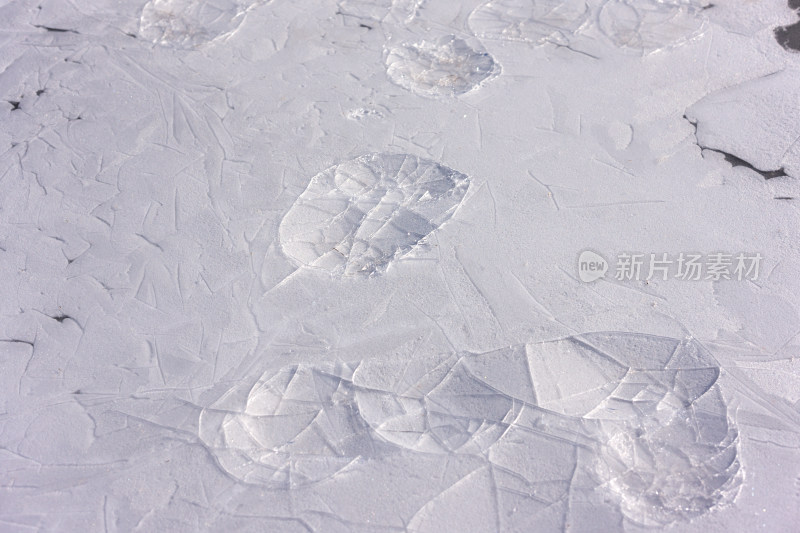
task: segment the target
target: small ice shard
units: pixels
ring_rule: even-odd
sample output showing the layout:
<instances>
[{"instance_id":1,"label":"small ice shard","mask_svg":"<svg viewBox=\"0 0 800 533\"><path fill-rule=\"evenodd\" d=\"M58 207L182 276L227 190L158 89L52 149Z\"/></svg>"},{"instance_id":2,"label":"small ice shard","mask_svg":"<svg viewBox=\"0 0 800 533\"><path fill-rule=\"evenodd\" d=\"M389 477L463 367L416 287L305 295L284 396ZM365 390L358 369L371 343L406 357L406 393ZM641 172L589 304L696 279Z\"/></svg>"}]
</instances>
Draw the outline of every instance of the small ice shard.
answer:
<instances>
[{"instance_id":1,"label":"small ice shard","mask_svg":"<svg viewBox=\"0 0 800 533\"><path fill-rule=\"evenodd\" d=\"M499 68L489 54L475 49L462 39L449 35L432 42L424 41L413 43L406 43L387 49L385 60L388 76L392 82L416 94L427 97L454 96L466 93L477 88L486 80L498 72Z\"/></svg>"},{"instance_id":2,"label":"small ice shard","mask_svg":"<svg viewBox=\"0 0 800 533\"><path fill-rule=\"evenodd\" d=\"M617 47L647 53L682 44L702 34L708 26L706 18L702 13L703 8L691 2L652 0L608 0L599 13L598 27Z\"/></svg>"},{"instance_id":3,"label":"small ice shard","mask_svg":"<svg viewBox=\"0 0 800 533\"><path fill-rule=\"evenodd\" d=\"M376 109L372 108L361 107L350 110L347 114L347 118L353 120L359 121L368 117L382 118L383 114Z\"/></svg>"},{"instance_id":4,"label":"small ice shard","mask_svg":"<svg viewBox=\"0 0 800 533\"><path fill-rule=\"evenodd\" d=\"M518 41L537 43L548 41L567 41L569 35L578 31L588 21L589 9L585 0L492 0L477 7L469 17L469 27L476 37L483 39Z\"/></svg>"},{"instance_id":5,"label":"small ice shard","mask_svg":"<svg viewBox=\"0 0 800 533\"><path fill-rule=\"evenodd\" d=\"M410 155L377 153L362 156L334 166L316 175L281 221L279 229L281 246L286 255L298 264L320 268L336 273L353 274L370 274L384 270L392 261L408 253L423 239L450 219L466 194L470 180L467 176L435 162Z\"/></svg>"},{"instance_id":6,"label":"small ice shard","mask_svg":"<svg viewBox=\"0 0 800 533\"><path fill-rule=\"evenodd\" d=\"M248 11L266 1L262 0L212 0L208 1L190 0L150 0L144 7L141 15L139 32L142 37L157 44L170 47L190 49L229 35L239 27Z\"/></svg>"}]
</instances>

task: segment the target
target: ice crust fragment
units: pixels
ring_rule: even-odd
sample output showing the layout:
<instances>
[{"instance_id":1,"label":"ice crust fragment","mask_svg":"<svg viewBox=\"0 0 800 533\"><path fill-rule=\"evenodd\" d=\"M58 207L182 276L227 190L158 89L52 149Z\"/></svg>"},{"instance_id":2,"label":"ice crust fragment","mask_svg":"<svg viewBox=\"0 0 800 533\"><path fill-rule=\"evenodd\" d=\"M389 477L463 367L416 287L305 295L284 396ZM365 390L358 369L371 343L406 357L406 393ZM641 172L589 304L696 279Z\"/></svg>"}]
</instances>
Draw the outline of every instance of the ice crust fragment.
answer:
<instances>
[{"instance_id":1,"label":"ice crust fragment","mask_svg":"<svg viewBox=\"0 0 800 533\"><path fill-rule=\"evenodd\" d=\"M285 254L298 264L346 274L371 274L384 270L394 260L406 254L451 217L465 196L470 182L469 177L435 162L411 155L377 153L361 156L334 166L314 176L307 187L281 221L279 229L281 246Z\"/></svg>"},{"instance_id":2,"label":"ice crust fragment","mask_svg":"<svg viewBox=\"0 0 800 533\"><path fill-rule=\"evenodd\" d=\"M589 8L585 0L491 0L477 7L469 17L469 26L473 33L481 39L520 41L535 43L540 43L548 40L565 41L569 35L575 32L589 19Z\"/></svg>"},{"instance_id":3,"label":"ice crust fragment","mask_svg":"<svg viewBox=\"0 0 800 533\"><path fill-rule=\"evenodd\" d=\"M499 69L492 56L485 52L476 50L462 39L449 35L434 41L425 41L406 43L388 48L386 53L385 62L388 76L392 82L416 94L427 97L456 96L469 92L479 87L486 80L498 73Z\"/></svg>"},{"instance_id":4,"label":"ice crust fragment","mask_svg":"<svg viewBox=\"0 0 800 533\"><path fill-rule=\"evenodd\" d=\"M590 29L597 27L616 47L640 53L650 53L661 49L679 45L703 33L707 26L702 6L694 2L677 0L611 0L603 1L567 0L490 0L476 8L469 17L469 28L479 39L529 42L534 44L553 43L569 46L579 37L588 37Z\"/></svg>"},{"instance_id":5,"label":"ice crust fragment","mask_svg":"<svg viewBox=\"0 0 800 533\"><path fill-rule=\"evenodd\" d=\"M647 53L670 47L679 45L702 34L707 27L707 22L702 12L703 8L690 2L654 0L610 0L603 5L598 18L598 25L602 32L618 47Z\"/></svg>"},{"instance_id":6,"label":"ice crust fragment","mask_svg":"<svg viewBox=\"0 0 800 533\"><path fill-rule=\"evenodd\" d=\"M248 11L267 1L261 0L212 0L208 1L188 0L150 0L143 8L140 21L140 36L157 44L175 48L190 49L229 35L238 29Z\"/></svg>"},{"instance_id":7,"label":"ice crust fragment","mask_svg":"<svg viewBox=\"0 0 800 533\"><path fill-rule=\"evenodd\" d=\"M531 503L552 505L581 490L609 491L625 518L643 525L664 525L694 517L732 500L741 482L737 431L716 384L720 369L695 341L622 333L594 333L541 343L514 346L480 354L464 353L406 360L371 359L360 362L301 364L266 373L254 382L240 384L201 413L200 439L214 452L223 468L238 479L272 488L297 488L334 478L347 470L347 477L367 475L397 454L429 461L436 457L471 457L492 471L498 505L526 507L519 494L530 494ZM417 514L415 522L438 523L436 499ZM473 474L453 485L468 491ZM589 489L570 486L578 477Z\"/></svg>"}]
</instances>

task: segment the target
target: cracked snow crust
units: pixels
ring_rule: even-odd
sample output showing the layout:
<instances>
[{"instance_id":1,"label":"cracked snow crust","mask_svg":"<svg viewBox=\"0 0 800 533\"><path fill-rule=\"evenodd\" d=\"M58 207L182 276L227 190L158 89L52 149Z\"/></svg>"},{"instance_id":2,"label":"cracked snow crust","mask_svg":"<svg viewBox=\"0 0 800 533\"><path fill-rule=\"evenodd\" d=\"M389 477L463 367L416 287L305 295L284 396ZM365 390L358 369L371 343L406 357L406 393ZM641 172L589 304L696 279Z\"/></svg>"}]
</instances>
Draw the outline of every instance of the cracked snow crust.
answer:
<instances>
[{"instance_id":1,"label":"cracked snow crust","mask_svg":"<svg viewBox=\"0 0 800 533\"><path fill-rule=\"evenodd\" d=\"M406 254L451 217L462 201L469 187L469 177L432 161L404 154L369 154L335 166L315 176L281 222L279 233L283 252L300 265L318 267L335 273L354 274L371 274L384 270L390 263Z\"/></svg>"},{"instance_id":2,"label":"cracked snow crust","mask_svg":"<svg viewBox=\"0 0 800 533\"><path fill-rule=\"evenodd\" d=\"M17 0L0 5L0 531L252 531L348 533L497 532L787 531L799 524L800 443L800 88L798 0L472 0L461 2L425 0ZM678 256L734 257L741 252L761 257L759 276L680 279ZM639 275L626 277L617 257L641 258ZM586 256L599 277L584 283L579 258ZM652 265L676 260L663 276Z\"/></svg>"}]
</instances>

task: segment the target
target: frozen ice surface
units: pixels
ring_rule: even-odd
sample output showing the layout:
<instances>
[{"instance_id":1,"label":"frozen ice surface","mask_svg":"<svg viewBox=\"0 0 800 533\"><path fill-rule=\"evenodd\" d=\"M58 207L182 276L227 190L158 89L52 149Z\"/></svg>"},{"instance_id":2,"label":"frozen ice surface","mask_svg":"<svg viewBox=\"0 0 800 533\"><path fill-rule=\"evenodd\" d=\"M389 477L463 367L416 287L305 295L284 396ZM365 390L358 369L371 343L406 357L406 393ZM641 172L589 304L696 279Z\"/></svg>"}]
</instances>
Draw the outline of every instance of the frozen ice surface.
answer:
<instances>
[{"instance_id":1,"label":"frozen ice surface","mask_svg":"<svg viewBox=\"0 0 800 533\"><path fill-rule=\"evenodd\" d=\"M478 38L485 39L507 40L540 43L548 40L565 41L586 22L590 14L589 4L584 0L491 0L476 8L469 17L469 27Z\"/></svg>"},{"instance_id":2,"label":"frozen ice surface","mask_svg":"<svg viewBox=\"0 0 800 533\"><path fill-rule=\"evenodd\" d=\"M203 412L199 426L201 439L212 449L227 472L244 481L274 488L295 488L343 475L362 477L392 454L405 450L420 454L466 454L510 473L526 471L525 461L547 463L547 450L561 438L565 447L590 451L586 464L575 463L572 468L584 468L597 487L606 487L617 499L626 518L645 525L664 525L699 515L731 501L742 481L737 453L738 434L716 385L720 369L695 341L619 333L595 333L548 342L517 346L480 354L445 354L434 357L399 360L375 359L354 363L298 364L261 376L244 398L240 384ZM520 483L529 490L553 480L534 470L529 474L496 479L499 497ZM571 489L565 477L560 492L562 497ZM527 449L527 456L518 455L519 448Z\"/></svg>"},{"instance_id":3,"label":"frozen ice surface","mask_svg":"<svg viewBox=\"0 0 800 533\"><path fill-rule=\"evenodd\" d=\"M140 36L160 45L190 49L230 35L239 27L248 11L269 0L150 0L142 9L139 32Z\"/></svg>"},{"instance_id":4,"label":"frozen ice surface","mask_svg":"<svg viewBox=\"0 0 800 533\"><path fill-rule=\"evenodd\" d=\"M384 270L390 262L406 254L451 217L462 201L469 187L469 177L432 161L405 154L384 154L376 153L362 156L334 166L314 176L307 187L284 217L280 225L280 243L285 254L300 265L310 266L345 274L370 274Z\"/></svg>"},{"instance_id":5,"label":"frozen ice surface","mask_svg":"<svg viewBox=\"0 0 800 533\"><path fill-rule=\"evenodd\" d=\"M393 46L387 49L385 61L388 76L394 83L415 93L426 97L447 96L454 96L466 93L480 87L483 82L498 72L499 68L489 53L476 50L463 40L452 35L442 37L435 41L423 41Z\"/></svg>"},{"instance_id":6,"label":"frozen ice surface","mask_svg":"<svg viewBox=\"0 0 800 533\"><path fill-rule=\"evenodd\" d=\"M580 3L448 1L274 0L268 3L175 2L144 33L139 23L147 0L0 1L0 532L239 531L363 533L424 532L667 532L793 531L800 522L800 315L798 54L776 40L775 30L798 23L796 0L681 2ZM684 279L648 274L649 255L761 253L758 279ZM464 52L465 62L405 64L423 84L409 90L387 76L387 52L406 42ZM604 276L584 284L575 265L583 250L609 262ZM617 279L622 252L643 253L640 279ZM474 36L479 13L493 14L484 36Z\"/></svg>"}]
</instances>

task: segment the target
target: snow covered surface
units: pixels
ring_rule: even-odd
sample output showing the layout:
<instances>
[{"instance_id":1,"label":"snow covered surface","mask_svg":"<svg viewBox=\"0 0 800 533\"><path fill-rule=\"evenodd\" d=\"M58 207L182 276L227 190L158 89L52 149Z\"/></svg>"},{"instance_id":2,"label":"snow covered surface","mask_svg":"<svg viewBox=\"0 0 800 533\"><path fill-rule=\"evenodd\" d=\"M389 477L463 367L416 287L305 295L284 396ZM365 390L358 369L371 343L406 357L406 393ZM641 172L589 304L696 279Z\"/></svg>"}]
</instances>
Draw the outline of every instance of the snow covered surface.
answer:
<instances>
[{"instance_id":1,"label":"snow covered surface","mask_svg":"<svg viewBox=\"0 0 800 533\"><path fill-rule=\"evenodd\" d=\"M682 0L212 0L0 1L0 531L318 531L323 532L646 531L656 527L683 532L788 531L800 524L800 141L800 53L793 49L800 2Z\"/></svg>"}]
</instances>

